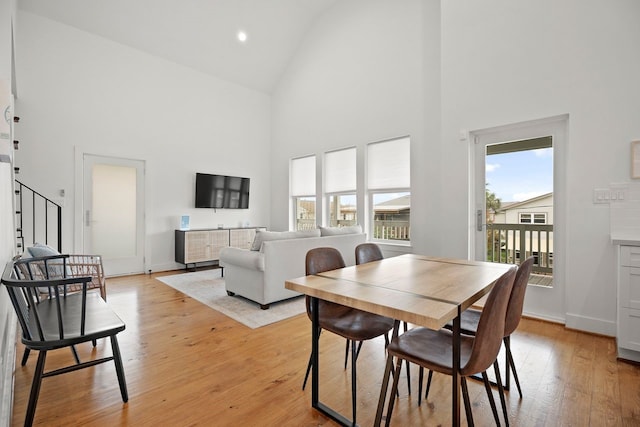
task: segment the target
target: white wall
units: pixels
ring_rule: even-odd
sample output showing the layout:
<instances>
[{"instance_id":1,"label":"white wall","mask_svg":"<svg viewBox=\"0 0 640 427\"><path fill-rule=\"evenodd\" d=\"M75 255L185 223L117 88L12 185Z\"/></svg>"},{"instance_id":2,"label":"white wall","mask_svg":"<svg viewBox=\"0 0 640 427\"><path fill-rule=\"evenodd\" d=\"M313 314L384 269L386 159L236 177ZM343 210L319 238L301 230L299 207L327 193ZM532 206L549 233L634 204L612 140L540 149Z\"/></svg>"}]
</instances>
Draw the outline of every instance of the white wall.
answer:
<instances>
[{"instance_id":1,"label":"white wall","mask_svg":"<svg viewBox=\"0 0 640 427\"><path fill-rule=\"evenodd\" d=\"M592 204L592 189L629 179L629 141L640 138L640 79L640 28L635 21L640 14L640 4L634 0L605 1L485 0L474 2L423 0L343 0L327 11L309 31L273 95L272 106L268 96L253 92L26 13L19 14L17 67L21 90L17 108L24 121L20 126L21 149L18 159L23 180L41 183L47 195L66 189L68 206L73 198L73 146L96 152L145 159L148 163L148 232L154 268L171 265L173 257L172 232L178 214L194 214L194 227L245 220L283 230L288 228L288 159L354 145L358 147L361 167L366 143L403 135L412 136L412 251L464 258L469 238L469 143L459 139L460 129L475 130L565 114L569 115L566 174L568 216L565 284L567 326L610 334L615 323L614 247L609 242L609 208ZM248 212L201 213L191 209L193 172L206 170L252 176L252 209ZM65 217L66 234L71 231L74 218Z\"/></svg>"},{"instance_id":2,"label":"white wall","mask_svg":"<svg viewBox=\"0 0 640 427\"><path fill-rule=\"evenodd\" d=\"M447 1L339 1L311 30L273 96L273 186L272 225L285 229L288 224L287 159L354 144L361 150L365 143L402 134L412 135L412 251L448 256L467 257L469 237L469 141L460 141L460 130L470 131L566 114L569 118L566 175L567 246L564 288L567 326L607 334L615 334L615 290L614 249L609 240L609 212L607 206L592 204L592 189L629 179L629 141L640 138L640 49L640 27L636 22L640 12L640 3L632 0L620 1L484 0L475 2Z\"/></svg>"},{"instance_id":3,"label":"white wall","mask_svg":"<svg viewBox=\"0 0 640 427\"><path fill-rule=\"evenodd\" d=\"M13 400L12 386L15 361L15 349L17 321L8 294L1 286L0 291L0 426L10 426ZM15 253L16 248L13 200L13 163L0 162L0 275L6 264ZM0 0L0 78L4 87L0 91L0 120L5 120L5 109L11 98L9 87L14 87L13 80L12 47L12 21L15 10L15 0ZM0 146L5 149L8 142L10 151L13 147L11 134L8 141L0 137ZM9 119L9 127L0 125L3 134L11 133L13 113Z\"/></svg>"},{"instance_id":4,"label":"white wall","mask_svg":"<svg viewBox=\"0 0 640 427\"><path fill-rule=\"evenodd\" d=\"M458 143L459 129L473 130L569 113L569 138L566 166L568 219L565 282L557 285L566 287L566 326L609 334L615 334L615 290L614 249L609 240L608 206L592 204L592 189L630 179L629 142L640 137L640 79L640 28L637 24L640 6L637 1L571 0L560 2L551 0L533 1L484 0L477 2L442 1L442 86L443 112L442 131L443 163L448 164L443 179L450 191L443 193L442 204L452 208L441 229L449 238L442 242L445 253L462 256L466 253L467 230L464 226L467 215L465 199L456 195L467 193L468 184L468 144Z\"/></svg>"},{"instance_id":5,"label":"white wall","mask_svg":"<svg viewBox=\"0 0 640 427\"><path fill-rule=\"evenodd\" d=\"M440 217L440 210L433 207L429 201L439 192L439 69L439 23L438 2L378 0L350 0L338 2L324 14L307 35L273 95L273 125L272 226L278 229L288 229L288 162L290 158L310 154L321 157L324 152L343 147L357 146L359 166L363 166L366 143L406 135L411 135L411 178L416 190L412 194L412 242L422 251L438 251L437 223ZM359 174L359 198L363 200L363 172L361 168ZM421 216L431 218L433 222L419 220ZM364 218L362 211L357 215L361 224Z\"/></svg>"},{"instance_id":6,"label":"white wall","mask_svg":"<svg viewBox=\"0 0 640 427\"><path fill-rule=\"evenodd\" d=\"M65 189L63 252L82 251L74 245L74 222L82 220L73 216L73 199L82 195L74 186L74 150L95 154L146 160L146 211L147 267L155 271L180 267L174 260L174 233L180 214L191 214L191 228L226 226L236 226L247 220L253 225L269 225L270 187L270 165L267 161L270 149L270 96L241 87L107 40L23 11L19 11L17 74L20 78L21 90L15 109L22 119L17 134L21 142L16 161L20 167L19 179L54 200L60 199L59 190ZM251 177L250 210L193 209L195 172L216 173Z\"/></svg>"}]
</instances>

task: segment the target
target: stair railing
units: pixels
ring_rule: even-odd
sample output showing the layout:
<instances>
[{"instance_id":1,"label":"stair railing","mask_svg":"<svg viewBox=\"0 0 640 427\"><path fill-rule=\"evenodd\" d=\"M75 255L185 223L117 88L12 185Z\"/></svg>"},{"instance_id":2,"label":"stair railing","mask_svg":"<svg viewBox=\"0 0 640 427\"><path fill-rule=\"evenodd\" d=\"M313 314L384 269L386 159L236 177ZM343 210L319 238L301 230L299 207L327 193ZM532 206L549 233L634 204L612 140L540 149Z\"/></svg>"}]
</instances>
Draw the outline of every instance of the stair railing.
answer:
<instances>
[{"instance_id":1,"label":"stair railing","mask_svg":"<svg viewBox=\"0 0 640 427\"><path fill-rule=\"evenodd\" d=\"M16 179L15 193L17 197L16 204L17 244L19 251L24 251L25 245L25 239L33 245L37 242L47 244L51 242L56 246L58 251L62 252L62 206L24 184ZM50 218L49 211L52 207L55 211L55 218Z\"/></svg>"}]
</instances>

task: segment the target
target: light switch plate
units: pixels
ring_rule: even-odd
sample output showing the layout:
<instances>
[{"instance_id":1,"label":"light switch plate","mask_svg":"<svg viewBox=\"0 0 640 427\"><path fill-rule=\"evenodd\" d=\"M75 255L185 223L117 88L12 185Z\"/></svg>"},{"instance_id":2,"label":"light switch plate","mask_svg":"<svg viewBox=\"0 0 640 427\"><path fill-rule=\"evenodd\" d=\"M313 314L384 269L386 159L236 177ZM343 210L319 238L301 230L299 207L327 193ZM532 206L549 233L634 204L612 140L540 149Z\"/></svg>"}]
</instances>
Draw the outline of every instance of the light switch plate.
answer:
<instances>
[{"instance_id":1,"label":"light switch plate","mask_svg":"<svg viewBox=\"0 0 640 427\"><path fill-rule=\"evenodd\" d=\"M594 189L593 192L593 203L596 204L608 204L610 203L611 195L611 191L608 189Z\"/></svg>"}]
</instances>

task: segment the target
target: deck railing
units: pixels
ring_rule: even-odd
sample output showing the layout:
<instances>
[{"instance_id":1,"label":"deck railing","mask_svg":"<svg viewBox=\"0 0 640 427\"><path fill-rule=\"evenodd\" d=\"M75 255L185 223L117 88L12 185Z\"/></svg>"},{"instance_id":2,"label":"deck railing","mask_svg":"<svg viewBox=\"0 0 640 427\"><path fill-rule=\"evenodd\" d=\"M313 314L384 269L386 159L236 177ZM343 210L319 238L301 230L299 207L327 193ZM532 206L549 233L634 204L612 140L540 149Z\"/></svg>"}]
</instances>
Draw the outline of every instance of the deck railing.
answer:
<instances>
[{"instance_id":1,"label":"deck railing","mask_svg":"<svg viewBox=\"0 0 640 427\"><path fill-rule=\"evenodd\" d=\"M553 225L527 224L502 224L495 223L486 225L487 235L487 261L514 264L518 264L529 256L534 256L533 273L552 275L553 271Z\"/></svg>"},{"instance_id":2,"label":"deck railing","mask_svg":"<svg viewBox=\"0 0 640 427\"><path fill-rule=\"evenodd\" d=\"M373 228L373 239L392 240L399 240L406 241L410 240L410 226L409 222L405 221L375 220Z\"/></svg>"},{"instance_id":3,"label":"deck railing","mask_svg":"<svg viewBox=\"0 0 640 427\"><path fill-rule=\"evenodd\" d=\"M373 239L394 240L403 240L408 241L410 234L410 227L408 221L375 220L373 228ZM308 230L316 228L316 221L313 219L297 219L296 230ZM348 226L357 224L355 220L339 220L337 226ZM335 222L331 226L336 226Z\"/></svg>"}]
</instances>

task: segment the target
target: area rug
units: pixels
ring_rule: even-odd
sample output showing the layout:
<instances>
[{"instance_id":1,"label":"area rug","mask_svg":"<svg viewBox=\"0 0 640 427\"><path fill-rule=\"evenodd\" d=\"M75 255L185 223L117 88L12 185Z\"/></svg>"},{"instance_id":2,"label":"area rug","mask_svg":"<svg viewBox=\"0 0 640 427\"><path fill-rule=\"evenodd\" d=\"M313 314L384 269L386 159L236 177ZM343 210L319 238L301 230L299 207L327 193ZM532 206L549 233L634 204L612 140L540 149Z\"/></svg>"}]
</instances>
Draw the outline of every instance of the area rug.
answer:
<instances>
[{"instance_id":1,"label":"area rug","mask_svg":"<svg viewBox=\"0 0 640 427\"><path fill-rule=\"evenodd\" d=\"M257 303L238 296L227 296L224 280L221 276L221 269L211 269L194 272L160 277L156 279L179 291L253 329L273 323L306 312L304 297L299 297L271 304L269 309L263 311Z\"/></svg>"}]
</instances>

